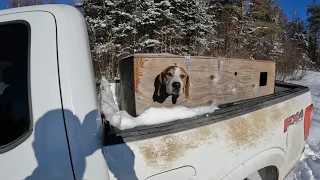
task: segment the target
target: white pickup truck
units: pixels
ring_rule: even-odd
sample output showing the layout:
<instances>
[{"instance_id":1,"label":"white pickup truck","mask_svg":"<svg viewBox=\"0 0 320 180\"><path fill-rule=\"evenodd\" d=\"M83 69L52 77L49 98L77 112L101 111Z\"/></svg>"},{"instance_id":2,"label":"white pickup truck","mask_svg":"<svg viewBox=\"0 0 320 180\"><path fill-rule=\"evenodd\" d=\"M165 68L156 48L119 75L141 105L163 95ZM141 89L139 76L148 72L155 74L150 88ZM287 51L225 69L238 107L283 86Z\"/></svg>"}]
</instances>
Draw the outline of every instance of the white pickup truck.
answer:
<instances>
[{"instance_id":1,"label":"white pickup truck","mask_svg":"<svg viewBox=\"0 0 320 180\"><path fill-rule=\"evenodd\" d=\"M121 131L103 122L100 113L88 39L87 26L83 16L77 9L66 5L45 5L17 8L0 11L0 180L19 180L24 179L51 180L55 179L64 180L79 179L95 180L99 179L110 180L116 179L121 180L209 180L231 179L240 180L245 179L264 180L283 179L294 167L301 157L310 127L310 118L313 107L311 103L311 96L308 88L291 84L277 83L274 94L218 106L220 109L212 113L153 126L143 126Z\"/></svg>"}]
</instances>

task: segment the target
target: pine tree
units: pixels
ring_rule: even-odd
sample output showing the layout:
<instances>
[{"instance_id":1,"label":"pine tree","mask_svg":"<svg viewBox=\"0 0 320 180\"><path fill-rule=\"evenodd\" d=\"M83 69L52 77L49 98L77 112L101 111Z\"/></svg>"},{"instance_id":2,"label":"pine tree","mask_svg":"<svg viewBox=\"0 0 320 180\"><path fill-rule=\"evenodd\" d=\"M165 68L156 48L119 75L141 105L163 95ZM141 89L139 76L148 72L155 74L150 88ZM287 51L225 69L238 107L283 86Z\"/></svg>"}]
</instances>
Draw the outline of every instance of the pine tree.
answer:
<instances>
[{"instance_id":1,"label":"pine tree","mask_svg":"<svg viewBox=\"0 0 320 180\"><path fill-rule=\"evenodd\" d=\"M242 0L225 0L217 2L213 1L211 6L215 6L216 12L216 17L218 21L218 27L217 29L218 33L218 37L220 37L220 41L218 42L219 54L225 56L229 57L248 58L250 56L247 50L248 42L248 36L250 36L250 30L251 32L250 23L250 19L248 15L247 8L250 1Z\"/></svg>"},{"instance_id":2,"label":"pine tree","mask_svg":"<svg viewBox=\"0 0 320 180\"><path fill-rule=\"evenodd\" d=\"M304 60L309 61L308 52L309 43L307 37L307 31L305 22L301 19L296 11L295 10L292 14L292 20L286 23L285 25L286 31L286 35L287 39L293 42L298 45L298 50L301 51L302 55L304 58Z\"/></svg>"},{"instance_id":3,"label":"pine tree","mask_svg":"<svg viewBox=\"0 0 320 180\"><path fill-rule=\"evenodd\" d=\"M114 67L117 65L116 61L113 61L116 51L116 47L114 42L114 38L111 31L114 26L114 21L113 14L110 12L114 9L115 5L112 1L97 0L86 0L83 5L85 16L88 26L90 37L89 35L90 41L90 45L92 52L93 64L95 71L96 78L102 76L100 75L105 75L109 78L116 76L116 71ZM108 72L108 74L104 73Z\"/></svg>"},{"instance_id":4,"label":"pine tree","mask_svg":"<svg viewBox=\"0 0 320 180\"><path fill-rule=\"evenodd\" d=\"M146 1L142 4L142 8L139 12L138 19L136 26L137 26L138 43L137 52L145 52L158 53L166 51L167 45L167 40L169 33L168 29L170 24L169 20L170 14L170 9L171 5L169 1L154 1L148 0L150 1Z\"/></svg>"},{"instance_id":5,"label":"pine tree","mask_svg":"<svg viewBox=\"0 0 320 180\"><path fill-rule=\"evenodd\" d=\"M319 48L319 41L318 41L320 33L320 20L319 22L320 16L320 5L317 4L316 1L317 0L313 0L313 3L309 6L308 7L307 12L308 16L307 20L309 24L309 29L310 33L309 42L310 43L309 50L309 54L313 62L314 61L318 66L320 65Z\"/></svg>"},{"instance_id":6,"label":"pine tree","mask_svg":"<svg viewBox=\"0 0 320 180\"><path fill-rule=\"evenodd\" d=\"M283 55L283 38L284 32L282 16L282 11L280 7L275 5L275 0L253 0L251 7L251 11L250 13L251 17L254 21L254 26L252 29L252 36L250 40L250 47L249 49L254 59L277 60L282 59Z\"/></svg>"},{"instance_id":7,"label":"pine tree","mask_svg":"<svg viewBox=\"0 0 320 180\"><path fill-rule=\"evenodd\" d=\"M195 32L196 30L195 39L195 54L198 55L204 55L211 52L211 48L216 46L218 40L216 28L217 28L217 22L215 19L215 12L209 11L210 7L210 5L205 3L201 1L196 1L197 5L196 14L196 25Z\"/></svg>"}]
</instances>

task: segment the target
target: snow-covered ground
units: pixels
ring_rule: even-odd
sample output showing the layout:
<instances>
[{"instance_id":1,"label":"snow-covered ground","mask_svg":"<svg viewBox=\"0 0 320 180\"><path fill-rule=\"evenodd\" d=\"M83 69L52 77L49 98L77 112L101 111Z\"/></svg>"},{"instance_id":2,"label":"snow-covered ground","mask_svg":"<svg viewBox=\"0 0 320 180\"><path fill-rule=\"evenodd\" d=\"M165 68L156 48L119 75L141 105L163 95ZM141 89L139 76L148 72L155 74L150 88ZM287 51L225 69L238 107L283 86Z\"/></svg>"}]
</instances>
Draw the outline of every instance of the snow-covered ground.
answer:
<instances>
[{"instance_id":1,"label":"snow-covered ground","mask_svg":"<svg viewBox=\"0 0 320 180\"><path fill-rule=\"evenodd\" d=\"M298 81L289 81L292 83L308 86L310 88L312 96L312 100L314 105L314 110L312 116L312 121L310 133L306 147L306 150L301 159L299 163L291 173L287 176L286 180L320 180L320 72L315 72L309 71L306 76L302 79Z\"/></svg>"}]
</instances>

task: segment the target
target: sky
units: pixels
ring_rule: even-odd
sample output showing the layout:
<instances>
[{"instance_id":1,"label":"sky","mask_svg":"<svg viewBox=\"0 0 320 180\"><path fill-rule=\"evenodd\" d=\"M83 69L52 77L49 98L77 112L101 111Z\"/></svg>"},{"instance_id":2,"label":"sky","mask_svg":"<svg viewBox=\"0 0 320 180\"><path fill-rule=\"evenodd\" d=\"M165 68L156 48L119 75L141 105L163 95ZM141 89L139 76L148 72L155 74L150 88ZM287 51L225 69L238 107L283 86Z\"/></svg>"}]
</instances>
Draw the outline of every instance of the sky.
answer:
<instances>
[{"instance_id":1,"label":"sky","mask_svg":"<svg viewBox=\"0 0 320 180\"><path fill-rule=\"evenodd\" d=\"M6 9L7 3L5 3L11 0L0 0L0 10L5 9ZM62 4L66 4L70 1L68 0L55 0L58 2L56 3ZM78 2L77 0L75 1Z\"/></svg>"},{"instance_id":2,"label":"sky","mask_svg":"<svg viewBox=\"0 0 320 180\"><path fill-rule=\"evenodd\" d=\"M310 3L311 5L312 0L277 0L277 3L281 5L285 13L288 17L290 19L291 19L293 10L295 9L299 15L300 18L304 20L306 20L306 13L307 7Z\"/></svg>"},{"instance_id":3,"label":"sky","mask_svg":"<svg viewBox=\"0 0 320 180\"><path fill-rule=\"evenodd\" d=\"M282 5L284 11L290 20L292 16L291 13L293 12L294 8L298 13L301 19L306 20L306 13L307 5L310 4L311 4L311 0L276 0L277 2L278 3ZM6 8L6 1L10 1L8 0L0 0L0 10ZM66 3L69 1L67 0L57 0L58 3Z\"/></svg>"}]
</instances>

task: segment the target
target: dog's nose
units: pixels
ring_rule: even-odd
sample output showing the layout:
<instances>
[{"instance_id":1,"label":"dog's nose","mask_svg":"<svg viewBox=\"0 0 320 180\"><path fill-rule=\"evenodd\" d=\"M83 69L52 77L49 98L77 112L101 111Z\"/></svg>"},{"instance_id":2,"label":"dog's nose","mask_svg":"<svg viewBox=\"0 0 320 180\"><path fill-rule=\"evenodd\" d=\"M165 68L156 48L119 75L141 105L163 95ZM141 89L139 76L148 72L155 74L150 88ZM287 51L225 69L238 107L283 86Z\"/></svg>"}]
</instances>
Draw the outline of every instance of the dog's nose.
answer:
<instances>
[{"instance_id":1,"label":"dog's nose","mask_svg":"<svg viewBox=\"0 0 320 180\"><path fill-rule=\"evenodd\" d=\"M179 82L175 82L172 84L173 88L178 89L182 86L181 85Z\"/></svg>"}]
</instances>

